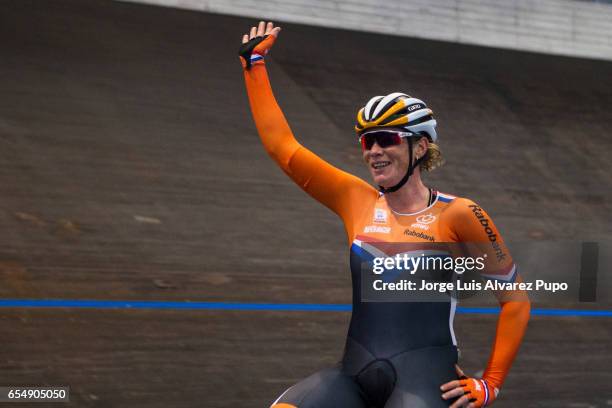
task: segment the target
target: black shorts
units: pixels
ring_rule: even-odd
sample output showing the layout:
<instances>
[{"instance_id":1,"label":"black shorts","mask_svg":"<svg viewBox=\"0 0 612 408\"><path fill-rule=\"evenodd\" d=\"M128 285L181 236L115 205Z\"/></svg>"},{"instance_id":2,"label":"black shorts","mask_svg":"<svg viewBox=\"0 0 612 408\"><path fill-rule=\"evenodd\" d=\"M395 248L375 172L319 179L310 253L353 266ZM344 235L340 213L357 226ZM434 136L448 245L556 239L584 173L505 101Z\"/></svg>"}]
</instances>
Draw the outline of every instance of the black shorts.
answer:
<instances>
[{"instance_id":1,"label":"black shorts","mask_svg":"<svg viewBox=\"0 0 612 408\"><path fill-rule=\"evenodd\" d=\"M426 408L448 407L452 402L441 399L440 385L458 378L454 367L457 361L457 350L454 345L438 347L431 347L406 351L385 359L371 358L366 362L367 355L356 349L348 350L343 361L336 367L322 370L301 381L284 392L275 402L288 404L301 408Z\"/></svg>"}]
</instances>

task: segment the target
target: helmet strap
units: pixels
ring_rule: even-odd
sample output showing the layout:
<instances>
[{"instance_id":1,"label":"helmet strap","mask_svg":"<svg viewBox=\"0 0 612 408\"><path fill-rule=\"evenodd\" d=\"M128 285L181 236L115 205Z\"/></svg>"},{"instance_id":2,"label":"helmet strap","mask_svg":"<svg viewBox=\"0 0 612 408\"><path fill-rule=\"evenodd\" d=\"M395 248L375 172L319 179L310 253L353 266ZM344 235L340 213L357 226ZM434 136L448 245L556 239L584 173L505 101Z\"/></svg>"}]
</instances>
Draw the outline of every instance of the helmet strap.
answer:
<instances>
[{"instance_id":1,"label":"helmet strap","mask_svg":"<svg viewBox=\"0 0 612 408\"><path fill-rule=\"evenodd\" d=\"M418 159L413 163L412 162L413 157L412 148L413 144L411 138L406 138L409 152L409 165L406 173L400 181L395 185L391 187L387 188L379 185L379 191L384 194L394 192L400 189L408 181L410 177L413 173L415 168L423 161L426 155L425 155Z\"/></svg>"}]
</instances>

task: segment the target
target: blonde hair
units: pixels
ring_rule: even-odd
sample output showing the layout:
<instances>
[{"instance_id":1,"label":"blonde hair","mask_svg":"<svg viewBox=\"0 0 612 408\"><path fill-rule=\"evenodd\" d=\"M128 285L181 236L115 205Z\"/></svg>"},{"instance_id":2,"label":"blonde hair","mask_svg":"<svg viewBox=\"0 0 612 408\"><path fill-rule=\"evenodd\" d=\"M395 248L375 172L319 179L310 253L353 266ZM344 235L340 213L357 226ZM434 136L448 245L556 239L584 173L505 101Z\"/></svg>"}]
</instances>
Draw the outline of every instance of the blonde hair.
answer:
<instances>
[{"instance_id":1,"label":"blonde hair","mask_svg":"<svg viewBox=\"0 0 612 408\"><path fill-rule=\"evenodd\" d=\"M419 164L419 168L423 171L431 171L443 165L444 161L439 146L435 143L428 139L428 148L423 161Z\"/></svg>"}]
</instances>

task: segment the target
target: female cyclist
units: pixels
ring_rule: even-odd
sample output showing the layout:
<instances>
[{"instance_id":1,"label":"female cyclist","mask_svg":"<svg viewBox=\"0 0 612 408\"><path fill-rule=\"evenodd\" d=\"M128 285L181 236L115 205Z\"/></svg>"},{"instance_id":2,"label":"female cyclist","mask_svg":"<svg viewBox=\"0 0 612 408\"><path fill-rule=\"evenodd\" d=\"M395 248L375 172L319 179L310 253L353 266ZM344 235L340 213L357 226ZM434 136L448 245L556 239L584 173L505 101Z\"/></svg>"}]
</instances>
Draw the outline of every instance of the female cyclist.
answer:
<instances>
[{"instance_id":1,"label":"female cyclist","mask_svg":"<svg viewBox=\"0 0 612 408\"><path fill-rule=\"evenodd\" d=\"M518 278L516 268L500 235L487 213L472 201L439 192L425 186L420 173L435 168L441 160L433 114L423 101L401 93L374 97L358 112L356 128L364 159L377 189L360 179L334 167L300 145L294 137L273 95L265 67L265 57L279 35L280 28L261 22L243 37L240 52L251 110L262 142L269 154L289 177L310 195L336 213L344 222L351 253L350 261L353 284L353 310L343 357L338 366L318 372L289 388L271 406L275 408L362 408L479 407L491 404L496 398L518 350L529 319L530 305L524 293L504 298L497 292L501 307L492 352L482 378L467 378L457 365L457 348L452 326L456 302L367 302L362 299L362 268L380 248L380 243L484 243L494 264L491 273L497 281L515 282Z\"/></svg>"}]
</instances>

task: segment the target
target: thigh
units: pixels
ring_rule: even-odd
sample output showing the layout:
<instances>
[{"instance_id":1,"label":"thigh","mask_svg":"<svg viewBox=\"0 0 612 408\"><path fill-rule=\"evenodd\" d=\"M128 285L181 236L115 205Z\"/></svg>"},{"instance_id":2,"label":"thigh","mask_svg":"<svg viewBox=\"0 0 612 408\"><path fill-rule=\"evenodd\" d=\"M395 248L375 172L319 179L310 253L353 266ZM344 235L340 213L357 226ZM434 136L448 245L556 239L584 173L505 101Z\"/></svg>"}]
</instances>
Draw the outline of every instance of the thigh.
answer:
<instances>
[{"instance_id":1,"label":"thigh","mask_svg":"<svg viewBox=\"0 0 612 408\"><path fill-rule=\"evenodd\" d=\"M456 379L455 365L457 361L457 354L455 346L446 346L442 347L435 347L407 352L395 357L391 360L397 372L397 381L393 392L385 404L385 408L440 408L447 407L454 401L446 401L441 398L440 386L444 383Z\"/></svg>"},{"instance_id":2,"label":"thigh","mask_svg":"<svg viewBox=\"0 0 612 408\"><path fill-rule=\"evenodd\" d=\"M281 407L293 406L299 408L336 408L340 407L353 408L367 408L362 398L359 386L348 376L342 373L339 368L331 368L322 370L310 376L291 387L286 391L273 403L272 408L277 404Z\"/></svg>"}]
</instances>

